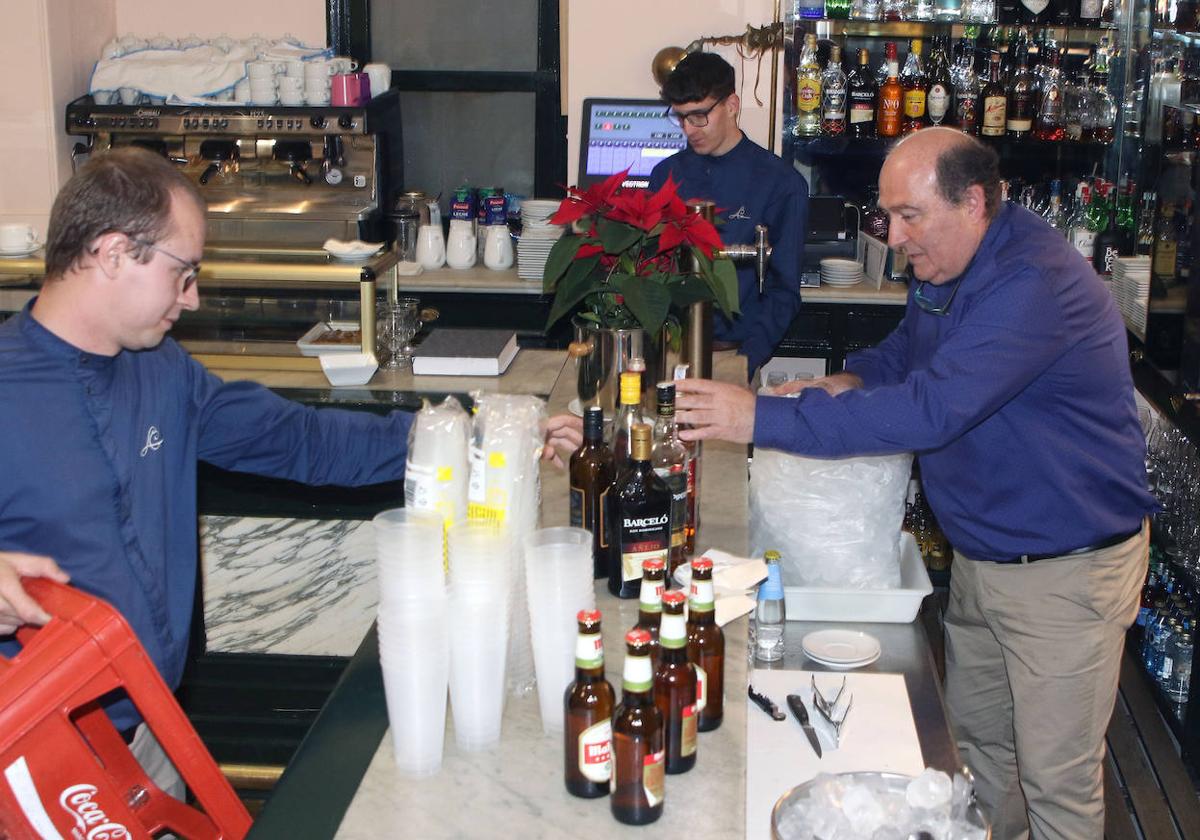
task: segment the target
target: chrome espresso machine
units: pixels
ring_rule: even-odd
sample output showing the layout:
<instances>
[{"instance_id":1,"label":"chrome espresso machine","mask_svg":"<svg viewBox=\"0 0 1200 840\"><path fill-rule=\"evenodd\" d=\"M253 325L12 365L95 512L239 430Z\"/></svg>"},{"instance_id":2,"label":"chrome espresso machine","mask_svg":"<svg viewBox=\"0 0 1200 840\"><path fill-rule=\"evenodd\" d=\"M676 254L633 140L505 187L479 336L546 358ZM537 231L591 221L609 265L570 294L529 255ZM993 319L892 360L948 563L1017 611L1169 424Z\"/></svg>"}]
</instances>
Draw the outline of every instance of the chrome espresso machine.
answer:
<instances>
[{"instance_id":1,"label":"chrome espresso machine","mask_svg":"<svg viewBox=\"0 0 1200 840\"><path fill-rule=\"evenodd\" d=\"M81 138L72 155L75 166L95 152L122 146L139 146L163 155L192 180L207 203L207 241L201 274L201 309L184 315L174 333L180 338L274 342L296 338L296 330L336 315L361 322L363 351L373 347L375 283L396 265L390 246L362 261L337 260L322 248L328 238L391 243L385 210L403 186L402 133L398 91L389 91L358 107L300 106L144 106L98 105L87 95L66 106L66 133Z\"/></svg>"}]
</instances>

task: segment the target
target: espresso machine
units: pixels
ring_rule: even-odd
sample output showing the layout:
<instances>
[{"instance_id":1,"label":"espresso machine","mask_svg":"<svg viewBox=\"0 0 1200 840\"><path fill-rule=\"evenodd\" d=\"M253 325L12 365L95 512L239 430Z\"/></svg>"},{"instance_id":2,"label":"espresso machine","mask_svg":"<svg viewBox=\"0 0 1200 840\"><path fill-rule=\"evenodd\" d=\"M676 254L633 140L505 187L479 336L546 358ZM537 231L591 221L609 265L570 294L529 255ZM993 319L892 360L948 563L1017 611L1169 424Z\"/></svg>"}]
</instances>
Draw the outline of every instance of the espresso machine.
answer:
<instances>
[{"instance_id":1,"label":"espresso machine","mask_svg":"<svg viewBox=\"0 0 1200 840\"><path fill-rule=\"evenodd\" d=\"M201 274L201 310L187 314L176 329L186 337L189 325L220 323L226 339L239 332L269 340L289 335L299 326L324 316L332 301L361 320L363 352L374 348L374 305L377 279L396 264L390 247L362 261L335 260L322 247L327 238L387 243L390 238L385 212L393 195L403 189L402 133L398 91L389 91L358 107L288 106L97 105L90 95L77 98L66 107L66 132L81 139L71 157L76 165L92 153L123 146L141 146L164 156L192 180L207 203L207 239Z\"/></svg>"}]
</instances>

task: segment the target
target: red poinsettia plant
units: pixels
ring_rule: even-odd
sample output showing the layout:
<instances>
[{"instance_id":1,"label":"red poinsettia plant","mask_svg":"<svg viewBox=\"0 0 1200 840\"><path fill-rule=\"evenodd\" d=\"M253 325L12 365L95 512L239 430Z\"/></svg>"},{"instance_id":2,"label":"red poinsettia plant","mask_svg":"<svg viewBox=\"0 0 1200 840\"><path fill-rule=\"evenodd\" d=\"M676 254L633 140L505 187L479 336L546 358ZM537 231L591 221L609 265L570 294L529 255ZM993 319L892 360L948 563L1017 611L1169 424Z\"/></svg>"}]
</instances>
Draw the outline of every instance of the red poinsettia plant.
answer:
<instances>
[{"instance_id":1,"label":"red poinsettia plant","mask_svg":"<svg viewBox=\"0 0 1200 840\"><path fill-rule=\"evenodd\" d=\"M571 312L604 328L642 328L654 336L666 325L673 344L679 340L679 312L694 302L711 300L729 317L739 313L736 271L731 261L719 254L722 244L715 226L700 215L689 212L671 177L658 191L621 188L628 170L582 191L571 187L550 222L568 224L583 232L566 234L554 245L544 269L544 289L555 296L547 327Z\"/></svg>"}]
</instances>

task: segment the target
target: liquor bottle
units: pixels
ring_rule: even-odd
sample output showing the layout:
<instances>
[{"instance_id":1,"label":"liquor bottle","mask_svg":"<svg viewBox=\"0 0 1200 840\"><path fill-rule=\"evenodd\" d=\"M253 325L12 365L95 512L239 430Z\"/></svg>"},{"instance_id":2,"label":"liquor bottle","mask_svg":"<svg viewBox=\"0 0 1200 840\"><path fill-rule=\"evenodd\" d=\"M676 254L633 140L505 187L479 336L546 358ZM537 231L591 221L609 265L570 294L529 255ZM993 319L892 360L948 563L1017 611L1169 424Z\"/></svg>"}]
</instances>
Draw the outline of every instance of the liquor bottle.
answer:
<instances>
[{"instance_id":1,"label":"liquor bottle","mask_svg":"<svg viewBox=\"0 0 1200 840\"><path fill-rule=\"evenodd\" d=\"M963 0L934 0L933 5L933 20L940 22L952 23L957 22L961 19L963 10Z\"/></svg>"},{"instance_id":2,"label":"liquor bottle","mask_svg":"<svg viewBox=\"0 0 1200 840\"><path fill-rule=\"evenodd\" d=\"M1152 280L1170 285L1175 281L1177 264L1177 246L1174 203L1164 201L1156 228L1151 266Z\"/></svg>"},{"instance_id":3,"label":"liquor bottle","mask_svg":"<svg viewBox=\"0 0 1200 840\"><path fill-rule=\"evenodd\" d=\"M880 0L853 0L851 11L851 18L855 20L866 20L875 21L880 19L881 11L881 4Z\"/></svg>"},{"instance_id":4,"label":"liquor bottle","mask_svg":"<svg viewBox=\"0 0 1200 840\"><path fill-rule=\"evenodd\" d=\"M797 137L814 137L819 135L821 130L821 69L817 59L816 34L805 34L803 47L797 71L796 94L796 122L794 130Z\"/></svg>"},{"instance_id":5,"label":"liquor bottle","mask_svg":"<svg viewBox=\"0 0 1200 840\"><path fill-rule=\"evenodd\" d=\"M778 661L783 657L784 647L784 631L786 620L786 611L780 566L781 556L778 551L768 549L763 556L767 566L767 578L759 586L754 623L754 649L756 658L763 661Z\"/></svg>"},{"instance_id":6,"label":"liquor bottle","mask_svg":"<svg viewBox=\"0 0 1200 840\"><path fill-rule=\"evenodd\" d=\"M597 610L581 610L577 615L578 630L575 659L575 678L564 694L564 714L565 784L569 793L582 798L596 798L610 793L612 771L612 717L615 704L615 694L612 686L605 677L603 645L601 630L601 613Z\"/></svg>"},{"instance_id":7,"label":"liquor bottle","mask_svg":"<svg viewBox=\"0 0 1200 840\"><path fill-rule=\"evenodd\" d=\"M800 18L806 20L820 20L825 14L825 4L824 0L799 0L798 6Z\"/></svg>"},{"instance_id":8,"label":"liquor bottle","mask_svg":"<svg viewBox=\"0 0 1200 840\"><path fill-rule=\"evenodd\" d=\"M878 87L873 74L869 67L869 51L864 48L858 51L858 65L847 81L847 93L849 112L848 136L854 139L870 138L875 136L875 116Z\"/></svg>"},{"instance_id":9,"label":"liquor bottle","mask_svg":"<svg viewBox=\"0 0 1200 840\"><path fill-rule=\"evenodd\" d=\"M1078 0L1075 13L1076 23L1081 26L1094 28L1098 28L1100 25L1103 7L1103 0Z\"/></svg>"},{"instance_id":10,"label":"liquor bottle","mask_svg":"<svg viewBox=\"0 0 1200 840\"><path fill-rule=\"evenodd\" d=\"M626 651L622 684L622 700L613 717L613 771L611 789L611 809L615 818L625 824L642 825L654 822L662 815L665 788L664 763L665 758L663 718L653 699L654 679L649 655L650 635L643 630L633 629L625 635Z\"/></svg>"},{"instance_id":11,"label":"liquor bottle","mask_svg":"<svg viewBox=\"0 0 1200 840\"><path fill-rule=\"evenodd\" d=\"M1155 208L1157 200L1155 191L1147 191L1142 194L1141 206L1138 216L1138 225L1136 241L1136 254L1140 256L1151 256L1153 248Z\"/></svg>"},{"instance_id":12,"label":"liquor bottle","mask_svg":"<svg viewBox=\"0 0 1200 840\"><path fill-rule=\"evenodd\" d=\"M675 415L675 384L669 380L657 384L657 417L653 434L654 441L651 456L654 471L671 492L672 499L670 511L670 548L667 575L669 580L678 567L686 561L686 533L688 494L687 489L690 455L687 448L679 438Z\"/></svg>"},{"instance_id":13,"label":"liquor bottle","mask_svg":"<svg viewBox=\"0 0 1200 840\"><path fill-rule=\"evenodd\" d=\"M899 69L896 54L896 46L894 42L886 42L885 47L888 65L888 73L886 81L880 86L876 114L876 134L883 139L900 136L903 113L903 89L899 80Z\"/></svg>"},{"instance_id":14,"label":"liquor bottle","mask_svg":"<svg viewBox=\"0 0 1200 840\"><path fill-rule=\"evenodd\" d=\"M635 424L645 422L641 408L641 371L637 369L630 369L620 373L619 384L619 407L613 423L612 436L612 450L615 474L617 479L628 466L631 448L631 429Z\"/></svg>"},{"instance_id":15,"label":"liquor bottle","mask_svg":"<svg viewBox=\"0 0 1200 840\"><path fill-rule=\"evenodd\" d=\"M840 136L846 131L847 79L841 65L841 48L836 44L831 47L830 57L821 79L822 102L821 107L821 132L828 136Z\"/></svg>"},{"instance_id":16,"label":"liquor bottle","mask_svg":"<svg viewBox=\"0 0 1200 840\"><path fill-rule=\"evenodd\" d=\"M670 549L670 529L671 491L655 473L651 463L651 427L643 423L635 423L631 431L632 447L630 465L617 480L615 501L614 536L619 540L619 551L613 554L614 562L610 567L608 590L619 598L635 598L640 594L643 561L657 557L666 563Z\"/></svg>"},{"instance_id":17,"label":"liquor bottle","mask_svg":"<svg viewBox=\"0 0 1200 840\"><path fill-rule=\"evenodd\" d=\"M647 631L651 637L651 648L650 653L652 664L657 667L660 652L659 645L659 636L662 607L662 596L665 591L665 564L661 559L651 558L644 562L642 568L642 579L639 596L638 617L635 627Z\"/></svg>"},{"instance_id":18,"label":"liquor bottle","mask_svg":"<svg viewBox=\"0 0 1200 840\"><path fill-rule=\"evenodd\" d=\"M1113 185L1107 182L1099 182L1097 186L1098 198L1096 203L1102 216L1101 227L1094 241L1092 263L1097 273L1105 280L1111 279L1114 261L1117 257L1129 254L1121 249L1122 234L1116 224L1115 208L1110 200Z\"/></svg>"},{"instance_id":19,"label":"liquor bottle","mask_svg":"<svg viewBox=\"0 0 1200 840\"><path fill-rule=\"evenodd\" d=\"M933 0L905 0L904 18L907 20L924 22L933 20L934 14L934 9Z\"/></svg>"},{"instance_id":20,"label":"liquor bottle","mask_svg":"<svg viewBox=\"0 0 1200 840\"><path fill-rule=\"evenodd\" d=\"M871 187L868 191L868 203L863 213L862 222L862 230L886 243L889 234L890 222L888 215L878 204L878 188Z\"/></svg>"},{"instance_id":21,"label":"liquor bottle","mask_svg":"<svg viewBox=\"0 0 1200 840\"><path fill-rule=\"evenodd\" d=\"M660 658L654 674L654 701L663 718L666 750L666 774L685 773L695 765L697 749L696 691L697 679L695 668L688 659L686 621L684 615L686 597L679 589L664 592L662 619L659 638Z\"/></svg>"},{"instance_id":22,"label":"liquor bottle","mask_svg":"<svg viewBox=\"0 0 1200 840\"><path fill-rule=\"evenodd\" d=\"M607 577L611 561L610 555L613 545L611 534L612 515L611 508L611 492L615 479L615 469L612 454L603 440L603 408L591 405L584 413L583 445L571 455L569 463L570 501L570 526L588 529L593 535L593 558L594 578Z\"/></svg>"},{"instance_id":23,"label":"liquor bottle","mask_svg":"<svg viewBox=\"0 0 1200 840\"><path fill-rule=\"evenodd\" d=\"M927 122L926 109L927 82L921 60L922 43L920 39L911 39L909 51L901 77L901 82L903 89L903 118L901 131L905 134L914 132L926 126Z\"/></svg>"},{"instance_id":24,"label":"liquor bottle","mask_svg":"<svg viewBox=\"0 0 1200 840\"><path fill-rule=\"evenodd\" d=\"M900 21L904 19L907 5L906 0L882 0L882 19L886 21Z\"/></svg>"},{"instance_id":25,"label":"liquor bottle","mask_svg":"<svg viewBox=\"0 0 1200 840\"><path fill-rule=\"evenodd\" d=\"M931 65L928 75L928 87L926 97L926 111L929 124L933 126L953 124L955 113L953 102L954 85L951 75L944 42L940 39L935 39L931 57Z\"/></svg>"},{"instance_id":26,"label":"liquor bottle","mask_svg":"<svg viewBox=\"0 0 1200 840\"><path fill-rule=\"evenodd\" d=\"M978 133L978 113L976 108L979 91L978 79L973 66L973 49L967 39L962 39L954 75L955 97L954 96L955 108L954 120L961 132L972 135Z\"/></svg>"},{"instance_id":27,"label":"liquor bottle","mask_svg":"<svg viewBox=\"0 0 1200 840\"><path fill-rule=\"evenodd\" d=\"M1109 144L1113 142L1117 108L1108 87L1108 72L1093 72L1092 84L1087 93L1089 104L1083 128L1083 140L1101 144Z\"/></svg>"},{"instance_id":28,"label":"liquor bottle","mask_svg":"<svg viewBox=\"0 0 1200 840\"><path fill-rule=\"evenodd\" d=\"M1135 255L1137 247L1138 221L1134 197L1135 184L1127 179L1118 197L1116 213L1116 223L1121 235L1121 254Z\"/></svg>"},{"instance_id":29,"label":"liquor bottle","mask_svg":"<svg viewBox=\"0 0 1200 840\"><path fill-rule=\"evenodd\" d=\"M1051 181L1049 204L1044 218L1050 225L1065 235L1067 231L1067 223L1061 202L1061 182L1056 179Z\"/></svg>"},{"instance_id":30,"label":"liquor bottle","mask_svg":"<svg viewBox=\"0 0 1200 840\"><path fill-rule=\"evenodd\" d=\"M1059 67L1060 55L1056 48L1047 51L1046 64L1042 67L1040 90L1040 99L1034 133L1036 139L1044 141L1062 141L1066 137L1064 110L1064 85L1061 71Z\"/></svg>"},{"instance_id":31,"label":"liquor bottle","mask_svg":"<svg viewBox=\"0 0 1200 840\"><path fill-rule=\"evenodd\" d=\"M1078 73L1075 78L1064 85L1063 92L1063 121L1066 140L1078 142L1082 142L1084 138L1084 122L1089 118L1088 114L1090 110L1090 93L1083 73Z\"/></svg>"},{"instance_id":32,"label":"liquor bottle","mask_svg":"<svg viewBox=\"0 0 1200 840\"><path fill-rule=\"evenodd\" d=\"M852 0L825 0L824 7L824 16L829 19L849 19L852 5Z\"/></svg>"},{"instance_id":33,"label":"liquor bottle","mask_svg":"<svg viewBox=\"0 0 1200 840\"><path fill-rule=\"evenodd\" d=\"M1077 187L1075 208L1069 223L1069 238L1072 244L1090 265L1093 256L1095 237L1095 231L1090 227L1087 210L1091 196L1091 192L1088 186L1081 182Z\"/></svg>"},{"instance_id":34,"label":"liquor bottle","mask_svg":"<svg viewBox=\"0 0 1200 840\"><path fill-rule=\"evenodd\" d=\"M1005 130L1007 99L1004 87L1000 79L1000 56L994 52L990 58L989 79L981 91L977 111L980 116L980 133L982 137L994 139L1003 137Z\"/></svg>"},{"instance_id":35,"label":"liquor bottle","mask_svg":"<svg viewBox=\"0 0 1200 840\"><path fill-rule=\"evenodd\" d=\"M1016 57L1017 64L1008 87L1006 98L1006 128L1008 137L1019 140L1028 138L1032 131L1037 103L1036 98L1037 94L1034 76L1028 68L1027 52L1021 49Z\"/></svg>"},{"instance_id":36,"label":"liquor bottle","mask_svg":"<svg viewBox=\"0 0 1200 840\"><path fill-rule=\"evenodd\" d=\"M723 690L725 641L723 632L715 618L715 600L712 580L713 564L709 558L702 557L692 561L692 572L687 623L688 657L695 668L697 676L697 710L699 731L710 731L719 727L723 719Z\"/></svg>"}]
</instances>

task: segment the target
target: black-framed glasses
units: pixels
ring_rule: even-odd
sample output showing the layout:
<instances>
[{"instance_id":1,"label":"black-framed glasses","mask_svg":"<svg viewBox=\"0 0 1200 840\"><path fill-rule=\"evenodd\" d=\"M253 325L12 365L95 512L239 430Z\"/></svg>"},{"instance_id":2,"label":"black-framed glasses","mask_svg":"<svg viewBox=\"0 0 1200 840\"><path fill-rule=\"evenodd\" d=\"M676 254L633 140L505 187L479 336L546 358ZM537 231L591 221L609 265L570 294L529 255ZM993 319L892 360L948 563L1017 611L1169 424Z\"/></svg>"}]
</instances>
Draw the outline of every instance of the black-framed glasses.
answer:
<instances>
[{"instance_id":1,"label":"black-framed glasses","mask_svg":"<svg viewBox=\"0 0 1200 840\"><path fill-rule=\"evenodd\" d=\"M686 113L679 113L668 107L665 115L674 125L682 127L682 123L686 121L690 125L697 128L702 128L707 126L709 122L709 114L731 94L727 94L719 99L706 109L693 111Z\"/></svg>"},{"instance_id":2,"label":"black-framed glasses","mask_svg":"<svg viewBox=\"0 0 1200 840\"><path fill-rule=\"evenodd\" d=\"M939 305L934 303L925 296L923 291L928 282L921 280L914 294L914 300L922 311L935 315L942 316L946 315L961 283L961 276L955 283L954 288L944 303Z\"/></svg>"},{"instance_id":3,"label":"black-framed glasses","mask_svg":"<svg viewBox=\"0 0 1200 840\"><path fill-rule=\"evenodd\" d=\"M173 260L190 270L183 277L182 293L188 292L197 280L201 265L198 261L185 260L150 242L143 240L134 240L137 245L148 248Z\"/></svg>"}]
</instances>

